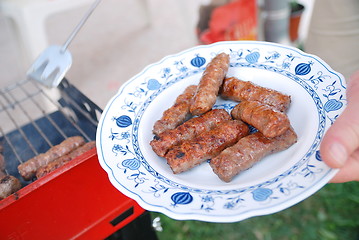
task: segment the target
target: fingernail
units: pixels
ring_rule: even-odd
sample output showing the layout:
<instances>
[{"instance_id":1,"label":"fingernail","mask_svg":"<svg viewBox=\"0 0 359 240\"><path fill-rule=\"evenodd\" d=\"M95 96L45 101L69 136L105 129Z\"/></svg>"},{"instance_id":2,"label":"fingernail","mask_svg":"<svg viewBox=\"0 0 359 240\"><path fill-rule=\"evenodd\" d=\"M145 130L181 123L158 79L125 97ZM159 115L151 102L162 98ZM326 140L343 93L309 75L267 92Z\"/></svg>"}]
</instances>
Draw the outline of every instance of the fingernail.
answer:
<instances>
[{"instance_id":1,"label":"fingernail","mask_svg":"<svg viewBox=\"0 0 359 240\"><path fill-rule=\"evenodd\" d=\"M332 160L336 162L338 167L342 167L344 164L347 158L347 152L345 148L342 144L336 143L334 143L331 147L329 151L330 154L332 158Z\"/></svg>"}]
</instances>

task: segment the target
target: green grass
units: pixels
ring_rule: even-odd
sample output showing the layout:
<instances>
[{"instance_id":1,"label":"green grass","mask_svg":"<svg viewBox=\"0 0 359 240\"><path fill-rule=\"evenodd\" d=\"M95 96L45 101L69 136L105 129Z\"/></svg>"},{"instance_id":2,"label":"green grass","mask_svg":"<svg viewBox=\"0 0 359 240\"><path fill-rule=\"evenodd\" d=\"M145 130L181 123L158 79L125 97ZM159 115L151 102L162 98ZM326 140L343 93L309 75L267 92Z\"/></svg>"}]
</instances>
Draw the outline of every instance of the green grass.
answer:
<instances>
[{"instance_id":1,"label":"green grass","mask_svg":"<svg viewBox=\"0 0 359 240\"><path fill-rule=\"evenodd\" d=\"M246 240L299 240L303 239L310 240L314 239L327 240L359 240L359 182L351 182L342 184L328 184L318 192L295 206L274 214L251 218L240 222L232 223L210 223L198 221L179 221L171 219L164 215L159 213L152 213L153 218L159 216L161 220L163 231L157 233L160 240L200 240L204 239L209 240L218 240L216 239L231 240L243 239Z\"/></svg>"}]
</instances>

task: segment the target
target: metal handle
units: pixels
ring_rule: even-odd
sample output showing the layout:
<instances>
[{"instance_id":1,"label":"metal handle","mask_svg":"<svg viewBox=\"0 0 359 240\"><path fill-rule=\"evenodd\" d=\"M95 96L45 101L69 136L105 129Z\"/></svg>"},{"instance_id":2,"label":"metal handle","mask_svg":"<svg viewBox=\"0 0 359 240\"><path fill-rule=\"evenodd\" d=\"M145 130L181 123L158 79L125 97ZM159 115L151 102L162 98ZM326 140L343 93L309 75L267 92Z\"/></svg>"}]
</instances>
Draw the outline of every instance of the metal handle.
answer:
<instances>
[{"instance_id":1,"label":"metal handle","mask_svg":"<svg viewBox=\"0 0 359 240\"><path fill-rule=\"evenodd\" d=\"M85 23L95 9L102 0L96 0L88 10L81 20L70 35L62 47L61 51L64 52L65 52L72 41L77 34Z\"/></svg>"}]
</instances>

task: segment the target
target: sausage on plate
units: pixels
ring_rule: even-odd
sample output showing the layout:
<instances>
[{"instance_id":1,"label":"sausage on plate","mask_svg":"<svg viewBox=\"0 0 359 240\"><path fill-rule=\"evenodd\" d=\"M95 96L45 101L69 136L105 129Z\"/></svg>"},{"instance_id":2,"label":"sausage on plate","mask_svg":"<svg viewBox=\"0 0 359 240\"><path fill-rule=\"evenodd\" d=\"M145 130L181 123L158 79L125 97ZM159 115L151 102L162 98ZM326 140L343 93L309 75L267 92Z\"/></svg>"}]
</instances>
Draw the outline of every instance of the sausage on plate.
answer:
<instances>
[{"instance_id":1,"label":"sausage on plate","mask_svg":"<svg viewBox=\"0 0 359 240\"><path fill-rule=\"evenodd\" d=\"M236 144L223 150L219 155L211 159L210 164L214 172L219 178L225 182L229 182L237 175L241 172L249 168L266 156L272 153L278 152L286 149L293 145L297 140L297 136L293 129L294 128L289 128L284 134L274 138L266 138L260 131L240 139Z\"/></svg>"},{"instance_id":2,"label":"sausage on plate","mask_svg":"<svg viewBox=\"0 0 359 240\"><path fill-rule=\"evenodd\" d=\"M234 119L239 119L251 125L261 132L264 136L269 138L278 136L282 134L290 127L290 123L289 119L285 113L278 111L274 109L268 105L263 104L257 101L243 101L238 104L232 109L231 114Z\"/></svg>"},{"instance_id":3,"label":"sausage on plate","mask_svg":"<svg viewBox=\"0 0 359 240\"><path fill-rule=\"evenodd\" d=\"M67 154L72 151L78 147L83 145L85 142L84 138L80 136L74 136L66 139L58 145L52 147L45 153L40 154L19 165L18 170L20 174L25 180L29 180L36 175L36 171L41 167L44 166L58 158Z\"/></svg>"},{"instance_id":4,"label":"sausage on plate","mask_svg":"<svg viewBox=\"0 0 359 240\"><path fill-rule=\"evenodd\" d=\"M200 116L191 119L185 122L174 129L171 129L164 132L155 137L150 143L153 150L159 157L164 157L168 150L174 146L177 145L186 140L189 140L200 134L200 133L208 131L216 126L225 120L230 120L231 118L230 114L226 110L222 109L214 109Z\"/></svg>"},{"instance_id":5,"label":"sausage on plate","mask_svg":"<svg viewBox=\"0 0 359 240\"><path fill-rule=\"evenodd\" d=\"M259 86L251 82L239 80L239 78L232 77L224 79L222 87L220 91L221 96L228 99L236 101L245 101L243 100L252 101L258 101L265 104L272 106L281 112L285 112L288 108L291 101L291 97L275 90Z\"/></svg>"},{"instance_id":6,"label":"sausage on plate","mask_svg":"<svg viewBox=\"0 0 359 240\"><path fill-rule=\"evenodd\" d=\"M241 138L249 134L249 129L246 124L239 120L229 120L223 122L208 132L204 132L192 140L186 141L179 145L169 150L165 157L168 163L172 170L175 174L183 172L188 170L200 164L206 160L216 156L225 148L234 144Z\"/></svg>"},{"instance_id":7,"label":"sausage on plate","mask_svg":"<svg viewBox=\"0 0 359 240\"><path fill-rule=\"evenodd\" d=\"M216 101L220 87L222 84L229 67L230 58L228 54L224 53L220 53L212 59L210 63L206 67L205 71L204 71L199 83L193 102L192 106L190 108L190 112L194 115L200 115L212 109L212 108Z\"/></svg>"},{"instance_id":8,"label":"sausage on plate","mask_svg":"<svg viewBox=\"0 0 359 240\"><path fill-rule=\"evenodd\" d=\"M164 111L163 115L160 119L155 122L153 129L153 133L157 135L169 129L173 129L184 122L190 114L190 108L194 94L195 94L197 87L196 85L189 85L182 94L177 97L175 102L168 110Z\"/></svg>"}]
</instances>

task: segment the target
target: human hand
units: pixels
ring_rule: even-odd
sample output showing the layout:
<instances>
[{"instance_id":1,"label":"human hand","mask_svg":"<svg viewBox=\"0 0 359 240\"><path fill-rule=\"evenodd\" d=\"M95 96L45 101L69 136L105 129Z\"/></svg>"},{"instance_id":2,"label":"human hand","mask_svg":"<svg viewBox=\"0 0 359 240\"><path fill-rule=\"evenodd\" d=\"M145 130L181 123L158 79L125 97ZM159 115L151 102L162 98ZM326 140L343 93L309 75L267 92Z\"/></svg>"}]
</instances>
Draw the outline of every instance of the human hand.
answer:
<instances>
[{"instance_id":1,"label":"human hand","mask_svg":"<svg viewBox=\"0 0 359 240\"><path fill-rule=\"evenodd\" d=\"M328 130L324 136L323 140L320 147L320 153L323 160L329 167L339 169L339 171L330 182L335 183L340 183L352 181L359 181L359 71L351 76L347 89L347 97L348 103L346 108L343 112Z\"/></svg>"}]
</instances>

